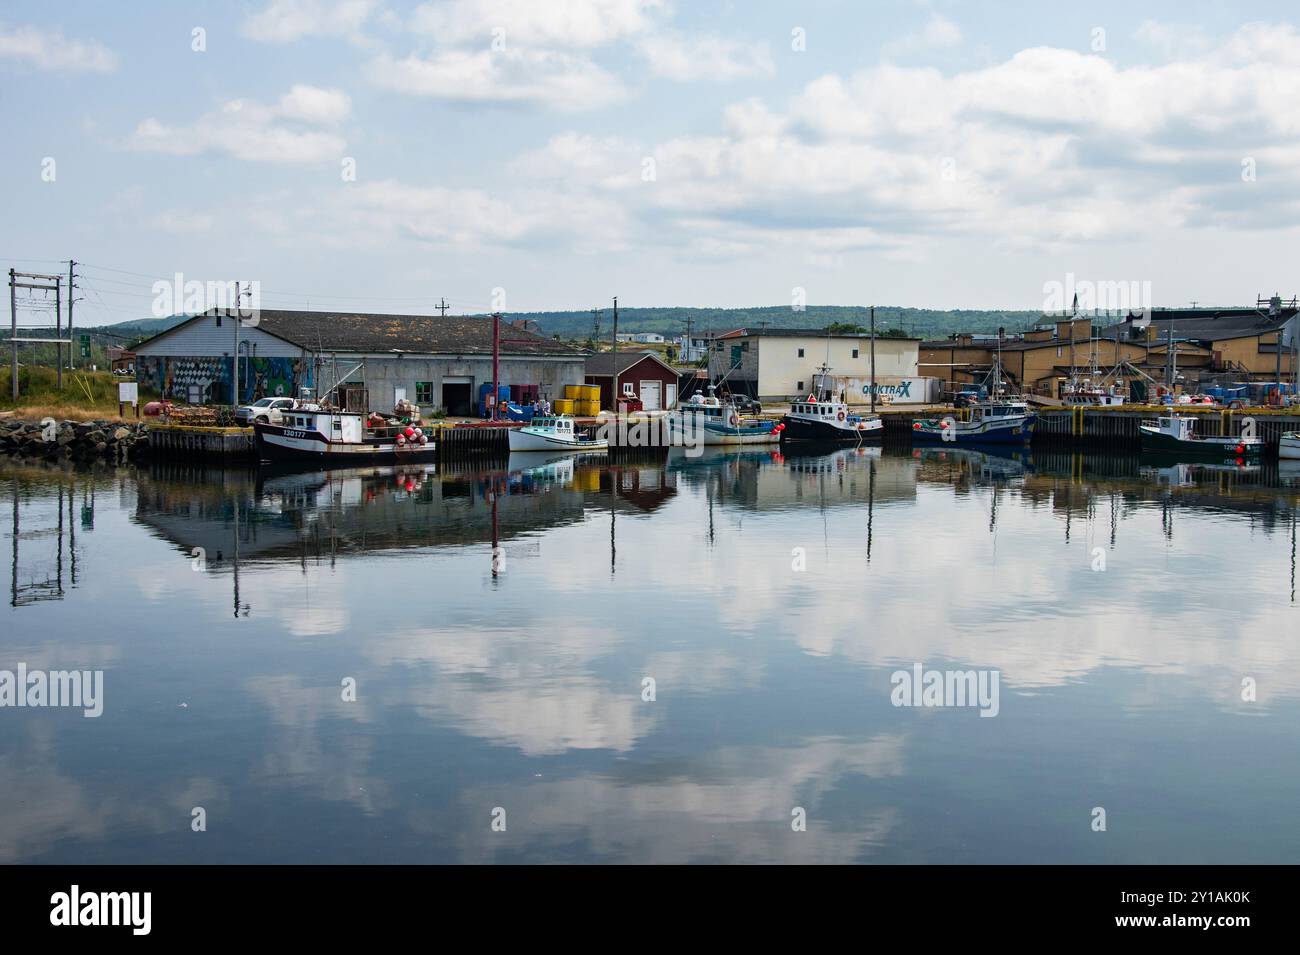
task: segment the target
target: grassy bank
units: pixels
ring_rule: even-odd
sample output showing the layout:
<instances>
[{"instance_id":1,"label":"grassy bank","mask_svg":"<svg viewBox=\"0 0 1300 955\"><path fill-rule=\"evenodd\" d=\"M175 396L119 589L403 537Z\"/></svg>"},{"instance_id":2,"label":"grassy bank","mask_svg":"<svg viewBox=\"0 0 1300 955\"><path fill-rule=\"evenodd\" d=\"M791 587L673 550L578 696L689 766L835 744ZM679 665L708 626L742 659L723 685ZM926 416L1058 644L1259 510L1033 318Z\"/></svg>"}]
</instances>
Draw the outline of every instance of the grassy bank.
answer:
<instances>
[{"instance_id":1,"label":"grassy bank","mask_svg":"<svg viewBox=\"0 0 1300 955\"><path fill-rule=\"evenodd\" d=\"M95 372L64 369L62 390L57 387L57 371L51 367L20 366L18 375L19 395L17 403L12 400L11 367L7 363L0 371L0 412L13 412L15 417L38 420L47 417L63 420L118 419L118 379L106 371ZM149 399L142 393L141 402Z\"/></svg>"}]
</instances>

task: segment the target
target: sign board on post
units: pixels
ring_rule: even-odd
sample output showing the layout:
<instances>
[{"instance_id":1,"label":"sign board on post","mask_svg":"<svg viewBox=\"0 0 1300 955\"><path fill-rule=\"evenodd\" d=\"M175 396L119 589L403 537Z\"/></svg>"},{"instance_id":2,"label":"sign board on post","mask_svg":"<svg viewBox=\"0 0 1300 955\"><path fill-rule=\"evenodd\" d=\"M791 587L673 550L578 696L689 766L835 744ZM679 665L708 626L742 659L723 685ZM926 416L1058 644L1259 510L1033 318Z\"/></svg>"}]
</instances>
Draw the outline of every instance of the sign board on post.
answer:
<instances>
[{"instance_id":1,"label":"sign board on post","mask_svg":"<svg viewBox=\"0 0 1300 955\"><path fill-rule=\"evenodd\" d=\"M139 414L138 399L138 383L134 382L118 382L119 398L119 417L123 416L122 412L125 405L129 404L135 409L137 418Z\"/></svg>"},{"instance_id":2,"label":"sign board on post","mask_svg":"<svg viewBox=\"0 0 1300 955\"><path fill-rule=\"evenodd\" d=\"M90 358L90 337L87 333L80 336L80 340L81 358Z\"/></svg>"}]
</instances>

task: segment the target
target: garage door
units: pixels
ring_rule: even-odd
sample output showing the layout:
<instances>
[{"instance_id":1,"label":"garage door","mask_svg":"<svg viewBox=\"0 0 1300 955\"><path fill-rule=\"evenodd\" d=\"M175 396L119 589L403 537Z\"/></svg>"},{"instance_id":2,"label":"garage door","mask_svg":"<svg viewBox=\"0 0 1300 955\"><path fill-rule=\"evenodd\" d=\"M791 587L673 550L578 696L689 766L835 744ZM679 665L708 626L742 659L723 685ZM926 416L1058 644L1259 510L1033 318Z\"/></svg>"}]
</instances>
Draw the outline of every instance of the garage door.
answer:
<instances>
[{"instance_id":1,"label":"garage door","mask_svg":"<svg viewBox=\"0 0 1300 955\"><path fill-rule=\"evenodd\" d=\"M661 400L661 382L644 380L639 383L639 396L645 410L658 410L662 407Z\"/></svg>"}]
</instances>

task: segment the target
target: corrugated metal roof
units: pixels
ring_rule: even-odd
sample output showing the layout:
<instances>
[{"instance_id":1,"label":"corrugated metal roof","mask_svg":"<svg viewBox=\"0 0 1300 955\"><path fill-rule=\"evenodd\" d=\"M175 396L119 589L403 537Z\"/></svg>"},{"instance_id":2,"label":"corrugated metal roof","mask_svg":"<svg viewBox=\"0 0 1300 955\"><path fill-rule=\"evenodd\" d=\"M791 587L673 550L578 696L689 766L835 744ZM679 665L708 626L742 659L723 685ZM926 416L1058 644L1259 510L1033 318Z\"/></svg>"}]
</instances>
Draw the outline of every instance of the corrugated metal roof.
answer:
<instances>
[{"instance_id":1,"label":"corrugated metal roof","mask_svg":"<svg viewBox=\"0 0 1300 955\"><path fill-rule=\"evenodd\" d=\"M483 317L401 315L351 312L262 309L258 312L256 328L310 351L349 353L403 353L469 355L492 355L492 319ZM501 355L584 355L581 349L513 326L503 320ZM185 322L155 337L159 338L182 331L191 322ZM195 318L216 314L216 309Z\"/></svg>"}]
</instances>

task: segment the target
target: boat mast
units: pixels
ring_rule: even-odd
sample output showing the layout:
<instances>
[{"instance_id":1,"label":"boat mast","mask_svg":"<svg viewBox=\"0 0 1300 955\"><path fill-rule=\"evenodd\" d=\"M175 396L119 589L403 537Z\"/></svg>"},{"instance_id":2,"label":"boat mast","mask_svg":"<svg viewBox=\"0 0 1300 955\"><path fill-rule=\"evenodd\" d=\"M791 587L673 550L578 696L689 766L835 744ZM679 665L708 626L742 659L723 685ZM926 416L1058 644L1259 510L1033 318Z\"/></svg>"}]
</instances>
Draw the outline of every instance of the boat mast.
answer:
<instances>
[{"instance_id":1,"label":"boat mast","mask_svg":"<svg viewBox=\"0 0 1300 955\"><path fill-rule=\"evenodd\" d=\"M875 327L874 306L871 306L870 311L870 410L874 414L876 405L876 372Z\"/></svg>"}]
</instances>

